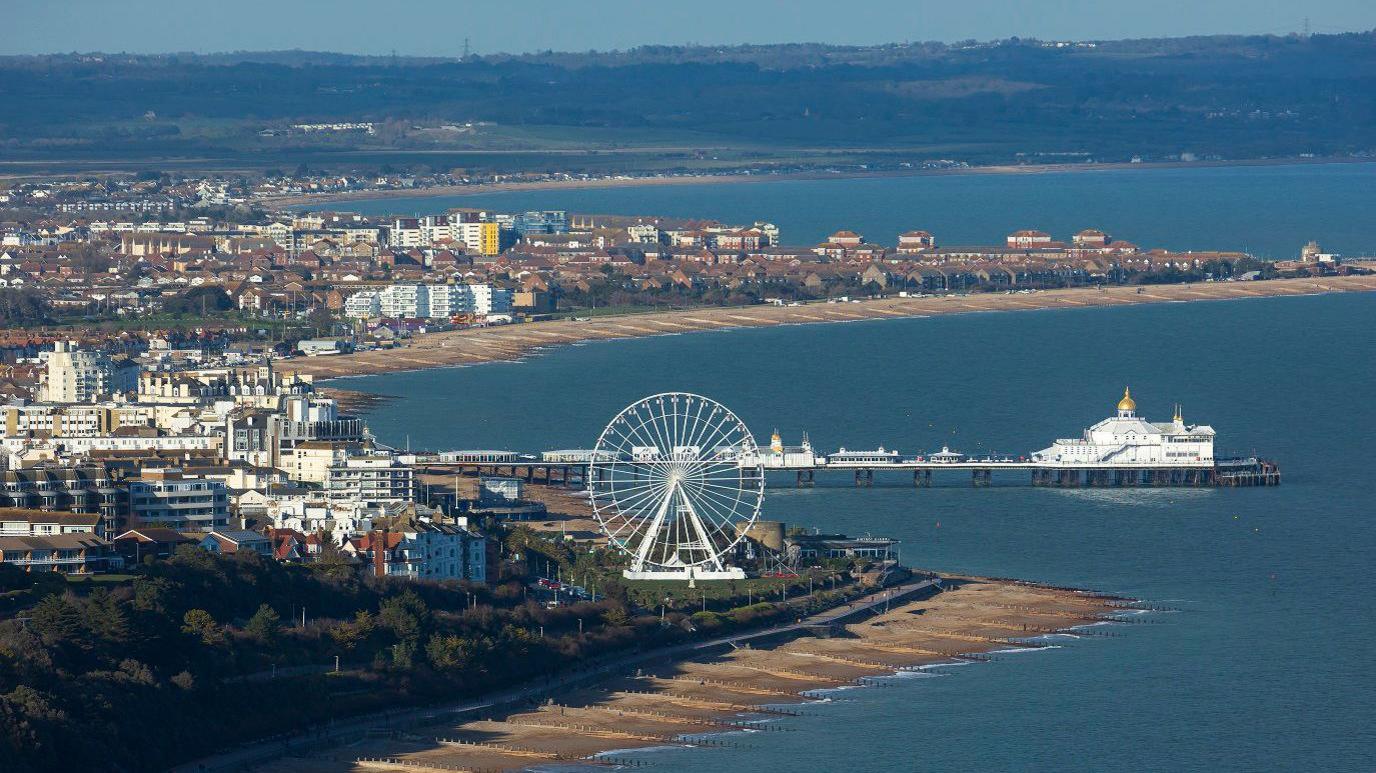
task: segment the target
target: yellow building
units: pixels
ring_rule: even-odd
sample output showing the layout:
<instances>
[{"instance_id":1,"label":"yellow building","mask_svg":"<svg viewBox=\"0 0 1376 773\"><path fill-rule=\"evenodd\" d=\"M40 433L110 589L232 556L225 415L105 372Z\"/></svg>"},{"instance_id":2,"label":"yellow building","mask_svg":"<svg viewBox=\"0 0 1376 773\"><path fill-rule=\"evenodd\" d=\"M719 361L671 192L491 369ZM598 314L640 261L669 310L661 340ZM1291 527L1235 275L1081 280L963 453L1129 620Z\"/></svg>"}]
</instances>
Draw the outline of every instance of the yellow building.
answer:
<instances>
[{"instance_id":1,"label":"yellow building","mask_svg":"<svg viewBox=\"0 0 1376 773\"><path fill-rule=\"evenodd\" d=\"M484 255L497 255L500 251L500 232L498 224L494 222L485 222L480 224L481 227L479 251Z\"/></svg>"},{"instance_id":2,"label":"yellow building","mask_svg":"<svg viewBox=\"0 0 1376 773\"><path fill-rule=\"evenodd\" d=\"M500 237L500 226L495 222L469 222L455 225L459 230L458 235L469 252L486 256L494 256L500 253L501 246Z\"/></svg>"}]
</instances>

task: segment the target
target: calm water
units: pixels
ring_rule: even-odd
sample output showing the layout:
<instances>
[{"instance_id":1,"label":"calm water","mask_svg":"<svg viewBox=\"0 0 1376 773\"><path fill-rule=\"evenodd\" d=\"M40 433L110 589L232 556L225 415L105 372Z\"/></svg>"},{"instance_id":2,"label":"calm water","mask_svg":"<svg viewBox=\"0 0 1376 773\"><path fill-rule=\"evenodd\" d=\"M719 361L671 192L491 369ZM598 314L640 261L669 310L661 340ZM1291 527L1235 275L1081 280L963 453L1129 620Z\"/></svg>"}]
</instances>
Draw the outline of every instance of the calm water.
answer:
<instances>
[{"instance_id":1,"label":"calm water","mask_svg":"<svg viewBox=\"0 0 1376 773\"><path fill-rule=\"evenodd\" d=\"M841 227L858 231L877 243L894 244L898 233L915 228L931 230L943 245L992 244L1018 228L1041 228L1064 240L1082 228L1095 227L1148 248L1243 250L1273 258L1293 258L1306 241L1317 238L1325 248L1349 255L1376 253L1376 164L1310 165L1176 169L1130 169L1013 175L950 175L807 181L781 180L743 184L709 184L552 191L509 192L439 197L402 198L342 203L337 208L372 214L399 213L435 214L452 207L476 207L507 211L554 209L611 214L711 218L738 224L764 220L779 224L786 244L814 244Z\"/></svg>"},{"instance_id":2,"label":"calm water","mask_svg":"<svg viewBox=\"0 0 1376 773\"><path fill-rule=\"evenodd\" d=\"M732 331L589 344L552 351L525 362L347 380L342 385L405 397L370 414L371 427L385 440L421 447L539 449L588 446L617 409L661 389L699 391L732 406L763 439L776 425L792 443L805 429L822 449L886 446L908 452L951 446L1027 452L1107 416L1128 383L1144 416L1164 421L1173 402L1183 402L1187 421L1213 424L1223 449L1259 449L1281 463L1286 483L1277 489L1215 490L1058 491L1009 486L977 491L954 475L941 487L916 492L901 474L860 491L836 475L811 491L771 485L763 515L810 527L899 537L908 562L937 569L1023 577L1132 595L1182 609L1150 616L1155 625L1119 626L1123 638L1067 640L1062 649L1004 656L998 662L947 669L945 677L893 679L894 689L853 689L785 724L798 732L745 736L742 749L670 751L647 754L659 770L781 771L786 770L1370 770L1376 754L1376 683L1369 663L1376 635L1371 437L1376 395L1376 294L975 315Z\"/></svg>"}]
</instances>

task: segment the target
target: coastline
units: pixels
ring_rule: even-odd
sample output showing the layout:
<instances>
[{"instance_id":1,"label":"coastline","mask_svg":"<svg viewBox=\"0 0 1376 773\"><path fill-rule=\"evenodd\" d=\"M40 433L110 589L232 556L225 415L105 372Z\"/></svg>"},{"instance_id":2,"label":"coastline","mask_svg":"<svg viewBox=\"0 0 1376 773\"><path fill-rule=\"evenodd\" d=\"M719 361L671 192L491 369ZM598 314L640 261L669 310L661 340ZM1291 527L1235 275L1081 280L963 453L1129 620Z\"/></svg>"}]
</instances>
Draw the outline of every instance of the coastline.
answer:
<instances>
[{"instance_id":1,"label":"coastline","mask_svg":"<svg viewBox=\"0 0 1376 773\"><path fill-rule=\"evenodd\" d=\"M1147 303L1168 303L1376 291L1376 274L1335 277L1142 286L1110 287L1100 290L1085 288L1044 290L1029 294L988 293L918 298L893 297L845 303L815 302L797 306L709 307L592 318L586 321L558 320L439 332L416 335L399 348L310 358L300 357L283 363L282 367L323 380L345 377L519 360L535 350L587 341L633 338L723 329L919 317L966 313L1119 306Z\"/></svg>"},{"instance_id":2,"label":"coastline","mask_svg":"<svg viewBox=\"0 0 1376 773\"><path fill-rule=\"evenodd\" d=\"M712 174L659 177L612 177L582 180L558 180L439 186L402 190L394 189L324 193L310 193L261 199L257 203L270 207L308 207L318 204L399 199L474 196L502 192L730 184L759 182L973 175L1012 175L1129 170L1341 164L1376 162L1367 158L1333 157L1334 158L1250 159L1227 161L1171 161L1140 163L1117 162L1093 163L1057 163L1030 165L1009 164L933 169L811 171L747 174Z\"/></svg>"},{"instance_id":3,"label":"coastline","mask_svg":"<svg viewBox=\"0 0 1376 773\"><path fill-rule=\"evenodd\" d=\"M628 655L545 684L528 686L451 705L360 717L333 726L324 735L305 733L290 740L249 747L181 766L177 771L251 769L263 773L292 770L333 771L428 769L504 771L525 770L538 765L577 765L592 761L625 762L624 755L664 748L729 747L735 744L721 735L767 731L773 721L799 713L789 707L824 700L827 692L875 684L874 680L928 673L935 668L990 660L1002 654L1054 648L1047 636L1094 636L1080 629L1122 619L1122 614L1140 609L1129 599L1014 580L942 574L940 584L923 578L835 605L791 623Z\"/></svg>"}]
</instances>

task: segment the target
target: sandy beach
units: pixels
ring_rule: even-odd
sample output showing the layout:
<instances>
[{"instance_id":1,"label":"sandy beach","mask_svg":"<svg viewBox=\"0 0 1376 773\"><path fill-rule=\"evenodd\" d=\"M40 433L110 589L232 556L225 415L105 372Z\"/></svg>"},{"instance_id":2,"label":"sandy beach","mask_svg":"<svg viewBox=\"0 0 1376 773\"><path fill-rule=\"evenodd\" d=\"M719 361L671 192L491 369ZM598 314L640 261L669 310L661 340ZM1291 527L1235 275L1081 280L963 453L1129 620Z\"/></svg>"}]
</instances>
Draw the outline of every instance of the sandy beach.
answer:
<instances>
[{"instance_id":1,"label":"sandy beach","mask_svg":"<svg viewBox=\"0 0 1376 773\"><path fill-rule=\"evenodd\" d=\"M1342 157L1305 159L1253 159L1249 160L1133 163L1076 163L1012 164L923 169L806 171L774 173L681 175L658 177L617 176L591 179L521 181L439 186L421 188L309 193L260 199L257 203L270 207L311 207L356 201L462 196L475 196L489 193L515 191L575 190L634 187L653 187L687 185L743 184L787 180L825 180L925 176L1033 174L1122 170L1350 163L1370 163L1369 159ZM862 148L850 152L865 152Z\"/></svg>"},{"instance_id":2,"label":"sandy beach","mask_svg":"<svg viewBox=\"0 0 1376 773\"><path fill-rule=\"evenodd\" d=\"M932 316L963 313L1119 306L1152 303L1187 302L1330 293L1376 291L1376 275L1147 286L1110 287L1103 290L1083 288L1039 291L1028 294L987 293L919 298L892 297L848 303L818 302L795 306L714 307L592 318L585 321L559 320L421 334L395 349L296 359L283 363L286 369L314 375L318 379L517 360L537 349L587 341L641 337L721 329Z\"/></svg>"},{"instance_id":3,"label":"sandy beach","mask_svg":"<svg viewBox=\"0 0 1376 773\"><path fill-rule=\"evenodd\" d=\"M292 771L459 770L508 771L563 764L640 749L668 746L720 746L701 754L723 754L740 737L720 734L760 729L759 721L778 720L819 697L819 693L905 672L917 672L945 663L975 662L1012 650L1047 646L1039 637L1098 622L1118 611L1112 598L1008 580L946 576L947 591L892 606L865 619L831 627L829 636L802 635L779 642L758 642L719 647L682 660L649 663L591 684L546 695L521 707L429 725L410 726L388 737L374 734L347 745L275 761L254 769L265 772Z\"/></svg>"}]
</instances>

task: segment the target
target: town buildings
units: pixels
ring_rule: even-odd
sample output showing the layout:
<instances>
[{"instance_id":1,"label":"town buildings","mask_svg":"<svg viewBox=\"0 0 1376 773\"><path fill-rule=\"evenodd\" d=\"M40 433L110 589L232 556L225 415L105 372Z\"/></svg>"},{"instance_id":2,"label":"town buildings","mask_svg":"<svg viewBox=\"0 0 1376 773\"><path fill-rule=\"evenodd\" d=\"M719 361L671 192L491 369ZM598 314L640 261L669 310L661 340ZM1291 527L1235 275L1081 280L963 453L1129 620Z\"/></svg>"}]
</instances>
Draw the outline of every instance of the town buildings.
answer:
<instances>
[{"instance_id":1,"label":"town buildings","mask_svg":"<svg viewBox=\"0 0 1376 773\"><path fill-rule=\"evenodd\" d=\"M1001 292L1104 283L1229 278L1234 266L1256 263L1244 253L1194 253L1144 249L1092 227L1064 237L1028 228L976 245L949 244L927 229L880 235L837 229L817 244L784 245L776 225L655 217L571 216L563 211L499 212L458 211L424 217L373 217L345 212L266 211L239 216L227 208L273 196L364 187L407 187L417 182L388 174L375 179L182 180L155 190L136 181L112 181L107 194L87 185L17 186L27 206L57 200L32 222L0 222L0 287L34 298L52 315L71 319L117 319L169 312L183 315L181 328L144 336L100 332L79 343L18 324L0 338L0 508L51 515L0 523L0 539L115 539L113 559L104 548L15 545L16 560L54 569L58 550L80 572L195 548L305 562L334 545L386 577L483 578L477 534L458 514L524 512L520 481L484 480L478 502L434 511L408 463L374 441L362 424L275 357L394 345L420 329L538 321L552 311L612 305L777 303L891 293ZM1206 454L1205 429L1143 424L1134 416L1119 417L1044 452L1067 460L1117 447L1131 428L1134 454ZM1311 244L1294 260L1269 269L1316 274L1360 270ZM812 453L806 445L771 448L767 460ZM233 533L269 531L266 543ZM279 332L314 327L300 341ZM870 550L854 544L817 550ZM187 210L192 202L218 209Z\"/></svg>"},{"instance_id":2,"label":"town buildings","mask_svg":"<svg viewBox=\"0 0 1376 773\"><path fill-rule=\"evenodd\" d=\"M108 541L88 534L69 533L50 536L0 536L0 562L31 572L50 571L65 574L92 574L119 568L123 563Z\"/></svg>"},{"instance_id":3,"label":"town buildings","mask_svg":"<svg viewBox=\"0 0 1376 773\"><path fill-rule=\"evenodd\" d=\"M350 295L344 303L345 316L362 319L378 318L409 319L424 318L446 320L464 316L479 320L488 320L499 315L509 315L512 309L513 290L482 284L399 284L386 285L379 289L365 290Z\"/></svg>"},{"instance_id":4,"label":"town buildings","mask_svg":"<svg viewBox=\"0 0 1376 773\"><path fill-rule=\"evenodd\" d=\"M41 400L58 403L71 403L86 402L135 389L139 369L128 362L117 363L100 352L77 349L75 342L58 341L47 360L46 376L41 387Z\"/></svg>"},{"instance_id":5,"label":"town buildings","mask_svg":"<svg viewBox=\"0 0 1376 773\"><path fill-rule=\"evenodd\" d=\"M442 523L412 510L388 520L376 523L371 531L350 540L344 547L345 553L357 557L361 563L371 567L375 576L432 580L461 579L476 582L487 582L487 540L461 525Z\"/></svg>"},{"instance_id":6,"label":"town buildings","mask_svg":"<svg viewBox=\"0 0 1376 773\"><path fill-rule=\"evenodd\" d=\"M368 502L410 502L414 494L414 474L411 466L401 463L389 454L372 454L365 456L351 456L331 466L327 472L324 491L328 499Z\"/></svg>"},{"instance_id":7,"label":"town buildings","mask_svg":"<svg viewBox=\"0 0 1376 773\"><path fill-rule=\"evenodd\" d=\"M226 486L221 481L187 477L177 468L166 467L145 470L142 476L129 482L130 513L132 523L140 525L164 526L182 531L208 531L225 527L229 520L229 498Z\"/></svg>"}]
</instances>

